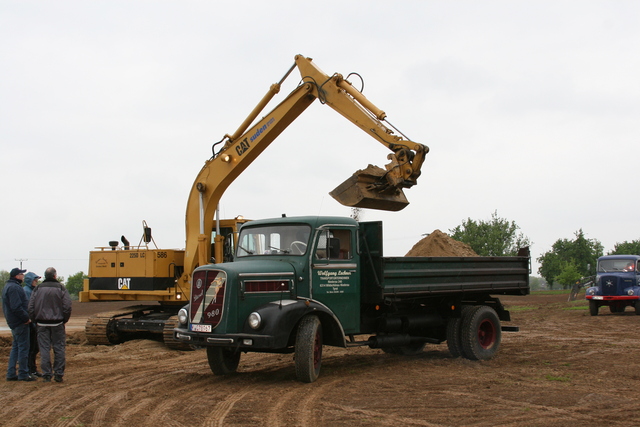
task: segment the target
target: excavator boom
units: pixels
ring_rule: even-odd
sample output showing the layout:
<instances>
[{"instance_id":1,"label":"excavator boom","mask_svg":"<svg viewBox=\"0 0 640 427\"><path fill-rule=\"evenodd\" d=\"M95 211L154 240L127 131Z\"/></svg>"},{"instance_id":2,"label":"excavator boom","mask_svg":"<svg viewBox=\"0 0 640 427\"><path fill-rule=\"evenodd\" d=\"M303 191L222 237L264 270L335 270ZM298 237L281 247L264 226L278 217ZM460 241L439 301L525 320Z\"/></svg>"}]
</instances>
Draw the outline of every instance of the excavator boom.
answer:
<instances>
[{"instance_id":1,"label":"excavator boom","mask_svg":"<svg viewBox=\"0 0 640 427\"><path fill-rule=\"evenodd\" d=\"M390 161L384 169L371 165L355 173L330 193L340 203L347 206L397 211L403 208L409 203L402 190L415 185L428 148L395 134L391 128L385 125L386 113L378 108L339 74L329 76L317 67L310 58L296 54L295 62L278 83L272 85L267 93L233 134L228 134L217 144L224 144L204 165L193 184L188 201L186 216L186 245L184 274L178 285L187 289L191 272L198 266L211 262L210 256L212 221L219 201L229 185L312 103L317 99L334 109L376 140L389 148L392 152L387 156ZM279 92L282 84L295 68L299 70L302 82L272 110L252 125L272 98Z\"/></svg>"}]
</instances>

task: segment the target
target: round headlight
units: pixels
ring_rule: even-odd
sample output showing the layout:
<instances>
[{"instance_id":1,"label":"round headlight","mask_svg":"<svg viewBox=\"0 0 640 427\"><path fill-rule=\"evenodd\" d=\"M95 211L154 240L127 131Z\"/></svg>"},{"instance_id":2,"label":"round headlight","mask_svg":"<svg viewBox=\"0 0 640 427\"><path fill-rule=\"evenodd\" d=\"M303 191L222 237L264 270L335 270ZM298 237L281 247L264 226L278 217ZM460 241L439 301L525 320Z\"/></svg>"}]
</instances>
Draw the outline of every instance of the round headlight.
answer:
<instances>
[{"instance_id":1,"label":"round headlight","mask_svg":"<svg viewBox=\"0 0 640 427\"><path fill-rule=\"evenodd\" d=\"M591 288L587 290L587 294L590 295L594 295L595 293L595 288Z\"/></svg>"},{"instance_id":2,"label":"round headlight","mask_svg":"<svg viewBox=\"0 0 640 427\"><path fill-rule=\"evenodd\" d=\"M188 313L186 309L185 308L181 308L178 313L178 320L180 324L186 325L188 322Z\"/></svg>"},{"instance_id":3,"label":"round headlight","mask_svg":"<svg viewBox=\"0 0 640 427\"><path fill-rule=\"evenodd\" d=\"M630 296L634 295L634 293L633 289L629 289L627 293L628 293L629 297Z\"/></svg>"},{"instance_id":4,"label":"round headlight","mask_svg":"<svg viewBox=\"0 0 640 427\"><path fill-rule=\"evenodd\" d=\"M248 318L248 322L249 326L253 329L259 329L262 324L262 320L260 314L256 312L252 312L249 316Z\"/></svg>"}]
</instances>

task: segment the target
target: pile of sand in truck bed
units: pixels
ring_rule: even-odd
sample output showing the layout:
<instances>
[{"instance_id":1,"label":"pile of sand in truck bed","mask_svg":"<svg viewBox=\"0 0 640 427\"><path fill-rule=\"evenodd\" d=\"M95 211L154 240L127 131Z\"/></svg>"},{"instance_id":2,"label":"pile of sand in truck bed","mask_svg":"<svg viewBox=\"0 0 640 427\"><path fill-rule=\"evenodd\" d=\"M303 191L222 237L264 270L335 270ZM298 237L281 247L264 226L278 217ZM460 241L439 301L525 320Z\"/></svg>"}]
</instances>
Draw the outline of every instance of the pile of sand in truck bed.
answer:
<instances>
[{"instance_id":1,"label":"pile of sand in truck bed","mask_svg":"<svg viewBox=\"0 0 640 427\"><path fill-rule=\"evenodd\" d=\"M464 243L455 240L439 230L436 230L415 244L411 250L405 256L430 257L435 257L458 256L463 257L478 256L470 246Z\"/></svg>"}]
</instances>

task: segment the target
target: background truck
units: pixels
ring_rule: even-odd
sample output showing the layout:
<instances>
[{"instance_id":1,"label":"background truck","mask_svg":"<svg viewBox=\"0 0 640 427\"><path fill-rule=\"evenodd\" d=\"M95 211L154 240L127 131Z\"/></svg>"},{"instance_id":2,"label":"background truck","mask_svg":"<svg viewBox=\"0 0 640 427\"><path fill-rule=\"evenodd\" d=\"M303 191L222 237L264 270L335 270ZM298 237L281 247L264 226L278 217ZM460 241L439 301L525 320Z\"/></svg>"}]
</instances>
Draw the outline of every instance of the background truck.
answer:
<instances>
[{"instance_id":1,"label":"background truck","mask_svg":"<svg viewBox=\"0 0 640 427\"><path fill-rule=\"evenodd\" d=\"M119 247L117 240L110 248L100 248L90 254L89 276L80 295L80 302L101 301L154 301L160 304L134 306L95 315L87 321L86 332L89 344L115 344L135 334L164 334L165 343L173 347L179 344L171 341L176 312L189 297L192 273L197 266L229 259L231 240L241 222L237 220L220 221L217 212L221 197L231 183L310 105L317 99L342 115L378 142L389 148L388 163L384 169L371 165L355 173L330 193L341 204L354 207L398 211L409 204L402 190L416 184L428 149L425 145L413 142L386 121L386 113L377 107L340 74L327 75L314 64L311 58L296 54L293 64L278 83L272 85L267 93L235 132L212 146L213 154L197 175L188 198L186 213L186 245L183 251L142 248ZM282 83L297 67L301 77L299 85L272 110L254 123L275 95L279 93ZM340 156L339 144L334 150Z\"/></svg>"},{"instance_id":2,"label":"background truck","mask_svg":"<svg viewBox=\"0 0 640 427\"><path fill-rule=\"evenodd\" d=\"M640 315L640 255L608 255L598 258L596 275L593 281L594 286L590 287L586 290L586 298L589 302L589 308L591 316L597 316L600 306L608 306L612 313L618 313L623 312L627 306L634 307L636 315Z\"/></svg>"},{"instance_id":3,"label":"background truck","mask_svg":"<svg viewBox=\"0 0 640 427\"><path fill-rule=\"evenodd\" d=\"M501 325L501 321L510 321L510 314L494 295L529 295L530 260L527 247L517 257L383 257L382 222L358 222L351 218L333 217L285 217L277 219L252 221L241 226L234 262L201 266L194 271L190 304L179 311L175 338L191 345L206 347L209 366L215 375L225 375L236 371L242 352L295 353L296 378L304 382L314 382L320 373L323 345L343 347L367 346L398 354L414 354L422 351L426 343L438 344L446 341L452 355L476 360L492 358L500 346L501 331L518 329Z\"/></svg>"}]
</instances>

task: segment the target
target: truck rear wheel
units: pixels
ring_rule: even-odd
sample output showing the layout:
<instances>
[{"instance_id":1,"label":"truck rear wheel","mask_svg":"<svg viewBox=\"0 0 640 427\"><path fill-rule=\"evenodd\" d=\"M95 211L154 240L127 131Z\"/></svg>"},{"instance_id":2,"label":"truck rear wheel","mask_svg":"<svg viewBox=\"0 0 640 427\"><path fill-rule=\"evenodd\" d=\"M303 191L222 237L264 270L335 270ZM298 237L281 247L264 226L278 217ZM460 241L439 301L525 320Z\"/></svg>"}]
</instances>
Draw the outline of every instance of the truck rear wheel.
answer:
<instances>
[{"instance_id":1,"label":"truck rear wheel","mask_svg":"<svg viewBox=\"0 0 640 427\"><path fill-rule=\"evenodd\" d=\"M210 369L216 375L228 375L236 372L240 360L241 352L233 348L221 347L207 347L207 357Z\"/></svg>"},{"instance_id":2,"label":"truck rear wheel","mask_svg":"<svg viewBox=\"0 0 640 427\"><path fill-rule=\"evenodd\" d=\"M303 318L298 328L296 337L295 348L295 362L296 376L299 381L309 383L314 382L318 377L321 369L322 353L322 326L320 321L317 316L311 315Z\"/></svg>"},{"instance_id":3,"label":"truck rear wheel","mask_svg":"<svg viewBox=\"0 0 640 427\"><path fill-rule=\"evenodd\" d=\"M446 336L448 349L453 358L464 357L464 352L462 347L461 330L462 320L472 307L470 306L463 306L461 312L461 316L457 318L449 318L447 324Z\"/></svg>"},{"instance_id":4,"label":"truck rear wheel","mask_svg":"<svg viewBox=\"0 0 640 427\"><path fill-rule=\"evenodd\" d=\"M599 308L596 302L592 300L590 300L589 303L589 307L590 315L593 316L597 316L598 314Z\"/></svg>"},{"instance_id":5,"label":"truck rear wheel","mask_svg":"<svg viewBox=\"0 0 640 427\"><path fill-rule=\"evenodd\" d=\"M498 350L501 340L501 330L500 321L495 310L488 306L481 305L472 307L462 318L461 331L461 340L464 357L473 360L487 360L494 356Z\"/></svg>"}]
</instances>

